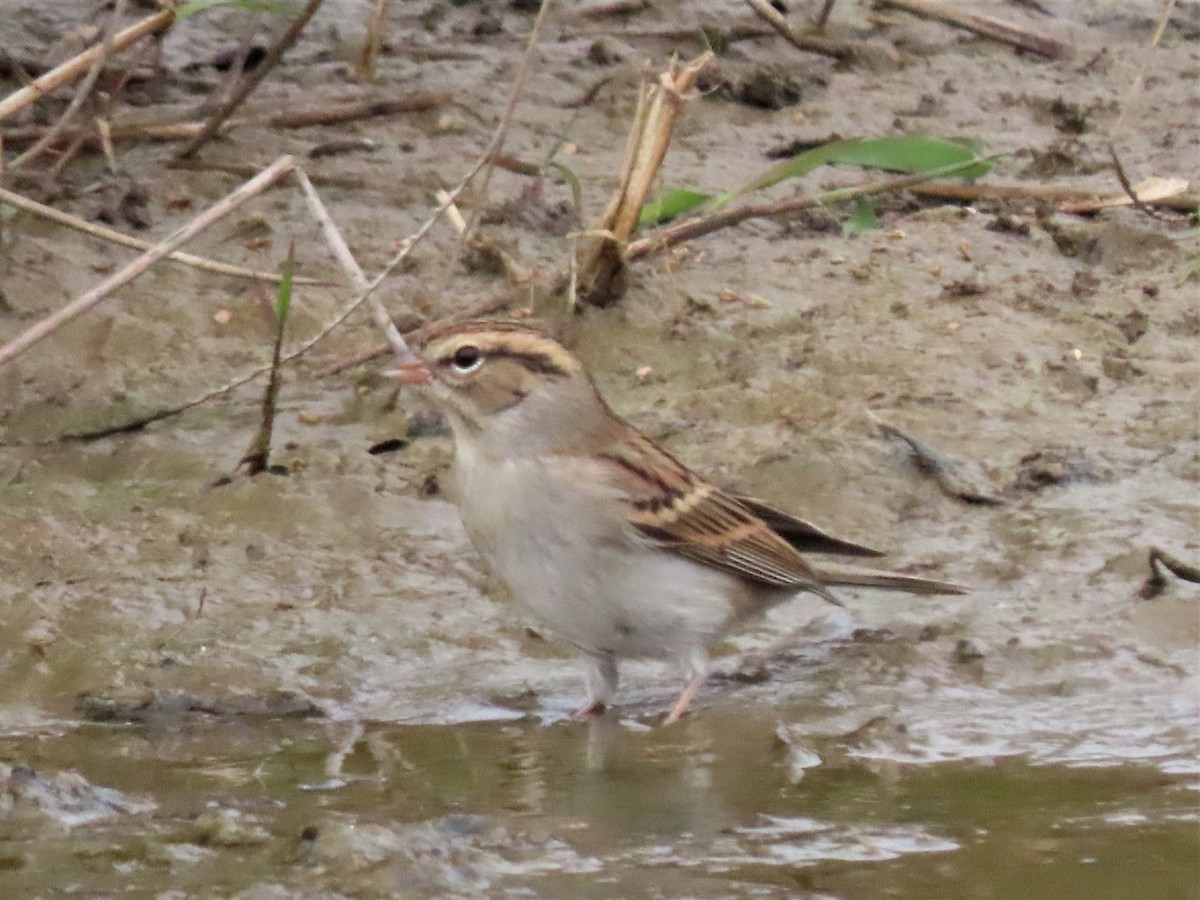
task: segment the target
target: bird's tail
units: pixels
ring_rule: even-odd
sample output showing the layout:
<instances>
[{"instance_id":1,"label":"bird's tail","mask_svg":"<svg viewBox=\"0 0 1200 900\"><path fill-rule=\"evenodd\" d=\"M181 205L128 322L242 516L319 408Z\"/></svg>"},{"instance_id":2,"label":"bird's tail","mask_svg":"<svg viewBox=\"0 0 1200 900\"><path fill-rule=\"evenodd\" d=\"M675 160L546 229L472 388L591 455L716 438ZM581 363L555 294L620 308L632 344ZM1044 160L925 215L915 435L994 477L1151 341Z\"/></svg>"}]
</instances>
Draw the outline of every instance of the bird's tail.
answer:
<instances>
[{"instance_id":1,"label":"bird's tail","mask_svg":"<svg viewBox=\"0 0 1200 900\"><path fill-rule=\"evenodd\" d=\"M854 566L832 564L812 565L815 576L825 586L851 586L889 589L924 595L960 595L968 593L968 588L953 583L886 571Z\"/></svg>"}]
</instances>

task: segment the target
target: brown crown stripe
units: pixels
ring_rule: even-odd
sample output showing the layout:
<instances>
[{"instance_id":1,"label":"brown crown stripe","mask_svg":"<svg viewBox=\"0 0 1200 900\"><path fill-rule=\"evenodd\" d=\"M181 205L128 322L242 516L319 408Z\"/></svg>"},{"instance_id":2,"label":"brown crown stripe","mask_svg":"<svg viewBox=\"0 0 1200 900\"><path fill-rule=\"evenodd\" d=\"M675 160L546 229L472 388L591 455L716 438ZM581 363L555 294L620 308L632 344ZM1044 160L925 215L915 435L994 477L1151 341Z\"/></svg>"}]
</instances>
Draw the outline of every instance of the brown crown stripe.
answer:
<instances>
[{"instance_id":1,"label":"brown crown stripe","mask_svg":"<svg viewBox=\"0 0 1200 900\"><path fill-rule=\"evenodd\" d=\"M546 331L532 325L499 319L492 320L482 319L432 323L416 330L410 335L416 343L426 347L439 340L461 334L484 334L488 333L509 334L520 334L534 336L547 340L553 340Z\"/></svg>"}]
</instances>

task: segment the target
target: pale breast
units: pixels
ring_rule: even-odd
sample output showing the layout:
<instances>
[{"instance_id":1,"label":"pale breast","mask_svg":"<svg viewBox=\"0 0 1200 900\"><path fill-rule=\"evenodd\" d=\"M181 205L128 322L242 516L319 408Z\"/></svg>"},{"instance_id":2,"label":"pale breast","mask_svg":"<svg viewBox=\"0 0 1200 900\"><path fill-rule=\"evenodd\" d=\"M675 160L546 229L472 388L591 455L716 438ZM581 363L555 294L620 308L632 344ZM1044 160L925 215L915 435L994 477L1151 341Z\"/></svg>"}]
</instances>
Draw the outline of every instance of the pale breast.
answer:
<instances>
[{"instance_id":1,"label":"pale breast","mask_svg":"<svg viewBox=\"0 0 1200 900\"><path fill-rule=\"evenodd\" d=\"M734 615L734 602L746 589L736 578L656 548L624 520L624 509L613 491L564 469L558 460L494 460L483 466L460 452L455 467L460 491L459 506L467 533L491 571L505 582L515 597L529 606L558 636L582 648L613 653L618 656L669 658L688 655L694 648L705 648L724 634Z\"/></svg>"}]
</instances>

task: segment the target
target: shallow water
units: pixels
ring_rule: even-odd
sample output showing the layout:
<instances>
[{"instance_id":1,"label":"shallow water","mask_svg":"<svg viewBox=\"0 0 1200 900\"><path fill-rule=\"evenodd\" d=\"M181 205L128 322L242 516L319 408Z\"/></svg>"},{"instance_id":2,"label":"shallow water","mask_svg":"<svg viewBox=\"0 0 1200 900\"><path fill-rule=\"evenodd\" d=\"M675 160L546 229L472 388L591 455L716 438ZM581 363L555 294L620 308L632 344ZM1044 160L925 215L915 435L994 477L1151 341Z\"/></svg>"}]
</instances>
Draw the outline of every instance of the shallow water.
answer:
<instances>
[{"instance_id":1,"label":"shallow water","mask_svg":"<svg viewBox=\"0 0 1200 900\"><path fill-rule=\"evenodd\" d=\"M712 711L677 728L660 729L611 718L585 723L516 722L449 726L342 725L325 722L201 720L82 726L59 735L0 740L0 756L47 772L67 767L116 793L69 804L16 788L4 799L16 808L0 819L0 883L6 896L148 894L168 890L242 896L436 896L485 893L490 896L889 896L1022 898L1181 898L1194 895L1198 881L1196 775L1168 774L1152 767L1039 765L1021 757L921 764L855 757L836 737L822 746L823 764L797 768L772 714L753 709Z\"/></svg>"},{"instance_id":2,"label":"shallow water","mask_svg":"<svg viewBox=\"0 0 1200 900\"><path fill-rule=\"evenodd\" d=\"M353 318L284 376L272 459L291 472L211 486L234 469L259 420L256 387L138 432L83 445L53 438L180 402L261 362L273 333L256 286L163 265L0 371L0 897L119 896L286 898L478 895L536 897L1189 898L1200 883L1200 633L1196 587L1171 578L1156 599L1139 599L1151 545L1194 562L1200 552L1197 313L1185 225L1118 208L1084 220L1019 202L961 207L898 199L880 203L881 229L847 238L833 211L787 223L755 222L636 265L621 305L579 318L576 345L615 408L702 472L892 554L887 563L972 586L961 599L845 593L845 612L806 598L783 605L717 649L714 674L682 724L657 727L679 688L678 675L659 664L626 665L614 713L590 724L565 721L582 690L574 662L481 572L451 506L427 488L449 455L445 439L406 433L416 406L383 386L372 365L329 379L317 373L379 340L368 317ZM930 133L978 137L999 159L994 180L1117 194L1107 147L1123 102L1131 104L1115 144L1131 174L1194 177L1195 6L1182 8L1152 56L1146 49L1161 6L1148 0L1091 6L1044 0L1051 17L1013 5L1004 12L1077 41L1076 60L1048 63L914 19L838 4L832 27L896 43L908 61L886 73L805 57L775 38L738 42L719 62L717 85L684 113L662 183L722 192L771 165L773 147L834 136ZM377 151L304 162L368 272L428 214L432 187L456 184L486 143L531 20L513 4L391 4L393 41L369 85L348 74L368 4L334 0L254 96L258 111L412 90L453 91L456 103L435 113L292 131L243 126L204 151L210 158L258 166L352 133L373 139ZM505 149L529 161L557 157L579 176L589 217L608 201L643 59L699 52L699 43L652 33L677 22L748 17L742 2L650 4L627 22L552 18ZM6 212L0 222L0 340L14 336L128 257L75 233ZM300 269L336 286L296 290L289 342L307 338L348 299L300 199L283 187L187 248L229 262L276 271L295 238ZM464 266L457 234L440 226L384 291L388 309L412 322L450 316L502 294L523 309L532 291ZM235 186L227 174L165 170L166 146L121 146L119 163L146 190L153 234L162 235ZM167 38L157 101L190 107L206 60L240 42L247 20L224 10L191 18ZM972 506L944 496L866 414L873 413L982 471L1006 504ZM31 58L86 19L93 3L7 3L1 32ZM488 234L545 277L563 269L570 243L532 218L488 224ZM532 201L528 179L497 171L489 200L538 214L571 193L551 178ZM109 180L97 158L68 166L62 208L89 217ZM771 111L730 100L723 87L749 78L797 82L798 104ZM860 172L823 168L799 189L817 191L862 180ZM612 30L619 62L597 62L589 47ZM401 450L373 456L367 448L394 437ZM570 104L604 80L590 105Z\"/></svg>"}]
</instances>

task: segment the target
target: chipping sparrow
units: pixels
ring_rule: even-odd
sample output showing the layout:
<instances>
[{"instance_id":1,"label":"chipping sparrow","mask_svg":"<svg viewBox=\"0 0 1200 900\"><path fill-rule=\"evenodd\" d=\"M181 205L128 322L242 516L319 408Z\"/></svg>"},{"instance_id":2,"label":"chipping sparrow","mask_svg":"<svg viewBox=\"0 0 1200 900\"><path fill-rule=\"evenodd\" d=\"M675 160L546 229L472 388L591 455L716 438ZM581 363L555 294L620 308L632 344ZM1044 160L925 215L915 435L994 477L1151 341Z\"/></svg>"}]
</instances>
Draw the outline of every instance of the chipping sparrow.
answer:
<instances>
[{"instance_id":1,"label":"chipping sparrow","mask_svg":"<svg viewBox=\"0 0 1200 900\"><path fill-rule=\"evenodd\" d=\"M560 637L577 648L585 664L589 701L575 715L599 714L617 687L619 658L652 658L678 661L688 674L687 683L664 723L680 719L708 672L708 649L737 624L804 590L841 605L825 586L841 584L892 588L917 593L963 593L956 585L888 572L844 566L813 569L798 551L870 556L878 552L839 538L761 502L727 493L701 478L610 410L580 362L556 340L533 327L509 321L468 321L435 326L416 336L415 351L387 375L417 387L446 415L454 435L456 500L468 535L490 569Z\"/></svg>"}]
</instances>

